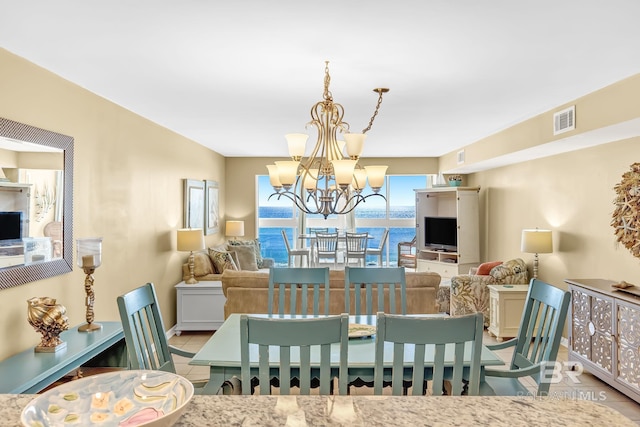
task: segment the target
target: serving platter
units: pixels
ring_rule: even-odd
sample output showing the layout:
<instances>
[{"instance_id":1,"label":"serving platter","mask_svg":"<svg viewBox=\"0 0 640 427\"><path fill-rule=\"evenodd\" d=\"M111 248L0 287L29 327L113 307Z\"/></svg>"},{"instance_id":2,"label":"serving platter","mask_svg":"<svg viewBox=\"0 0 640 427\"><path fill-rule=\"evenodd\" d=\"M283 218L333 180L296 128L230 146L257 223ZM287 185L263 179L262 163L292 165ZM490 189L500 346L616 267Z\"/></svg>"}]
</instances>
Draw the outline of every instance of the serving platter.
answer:
<instances>
[{"instance_id":1,"label":"serving platter","mask_svg":"<svg viewBox=\"0 0 640 427\"><path fill-rule=\"evenodd\" d=\"M363 324L349 323L349 332L348 334L349 338L359 338L373 336L376 332L376 326L372 325Z\"/></svg>"},{"instance_id":2,"label":"serving platter","mask_svg":"<svg viewBox=\"0 0 640 427\"><path fill-rule=\"evenodd\" d=\"M152 427L173 425L180 416L194 393L194 388L190 381L178 375L167 372L144 370L124 370L95 375L72 381L51 389L35 398L22 410L21 423L26 427L80 426L93 425L126 427L139 426Z\"/></svg>"}]
</instances>

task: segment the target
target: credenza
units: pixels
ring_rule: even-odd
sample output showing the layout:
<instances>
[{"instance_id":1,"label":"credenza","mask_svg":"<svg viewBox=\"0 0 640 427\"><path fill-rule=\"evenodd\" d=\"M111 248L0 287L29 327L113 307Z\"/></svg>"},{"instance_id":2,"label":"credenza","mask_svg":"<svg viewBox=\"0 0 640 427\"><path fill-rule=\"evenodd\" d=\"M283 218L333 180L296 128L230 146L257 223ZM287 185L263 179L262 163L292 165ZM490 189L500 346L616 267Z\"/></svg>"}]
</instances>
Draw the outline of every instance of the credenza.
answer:
<instances>
[{"instance_id":1,"label":"credenza","mask_svg":"<svg viewBox=\"0 0 640 427\"><path fill-rule=\"evenodd\" d=\"M633 399L640 403L640 297L612 288L614 281L602 279L566 279L572 299L569 314L569 351L568 358L570 362L580 362L586 370Z\"/></svg>"}]
</instances>

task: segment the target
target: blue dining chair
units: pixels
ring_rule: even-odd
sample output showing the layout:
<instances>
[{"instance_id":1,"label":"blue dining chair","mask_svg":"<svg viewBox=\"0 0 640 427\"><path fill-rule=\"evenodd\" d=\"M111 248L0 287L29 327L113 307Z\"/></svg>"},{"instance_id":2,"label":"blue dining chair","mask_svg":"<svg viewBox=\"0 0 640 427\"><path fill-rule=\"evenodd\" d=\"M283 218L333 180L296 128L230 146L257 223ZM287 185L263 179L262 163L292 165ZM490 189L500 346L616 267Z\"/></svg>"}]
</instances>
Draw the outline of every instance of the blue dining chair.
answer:
<instances>
[{"instance_id":1,"label":"blue dining chair","mask_svg":"<svg viewBox=\"0 0 640 427\"><path fill-rule=\"evenodd\" d=\"M338 255L338 232L330 233L316 232L314 256L315 256L314 263L317 267L322 259L331 259L335 268L337 267Z\"/></svg>"},{"instance_id":2,"label":"blue dining chair","mask_svg":"<svg viewBox=\"0 0 640 427\"><path fill-rule=\"evenodd\" d=\"M257 370L260 395L271 394L272 379L279 379L280 388L279 393L286 396L291 393L290 385L295 377L299 380L300 394L309 394L312 379L319 379L319 393L323 395L330 394L335 373L331 368L332 344L339 344L339 351L336 356L339 365L337 374L339 395L347 393L348 332L348 314L318 318L298 318L294 319L253 317L249 315L240 315L241 371L242 389L243 394L251 394L253 387L250 386ZM292 359L299 355L299 364L292 368ZM250 361L258 361L256 368ZM251 344L257 344L257 349L252 348ZM273 346L279 347L276 351Z\"/></svg>"},{"instance_id":3,"label":"blue dining chair","mask_svg":"<svg viewBox=\"0 0 640 427\"><path fill-rule=\"evenodd\" d=\"M402 314L407 314L405 269L401 267L387 268L374 268L352 267L345 266L345 312L356 315L371 315L377 312L384 312ZM354 307L350 306L352 294L354 299Z\"/></svg>"},{"instance_id":4,"label":"blue dining chair","mask_svg":"<svg viewBox=\"0 0 640 427\"><path fill-rule=\"evenodd\" d=\"M269 275L268 302L268 314L273 314L277 310L277 314L329 314L329 271L328 267L318 268L277 268L271 267ZM322 308L319 300L322 295ZM312 307L308 306L312 298ZM298 304L298 293L301 297ZM277 294L277 306L276 303L276 292Z\"/></svg>"},{"instance_id":5,"label":"blue dining chair","mask_svg":"<svg viewBox=\"0 0 640 427\"><path fill-rule=\"evenodd\" d=\"M485 368L485 380L482 385L481 394L486 395L505 395L510 396L527 395L530 391L517 379L529 376L535 380L538 386L536 394L540 396L547 395L550 387L549 374L546 369L554 368L570 301L570 293L537 279L531 279L529 288L518 332L516 337L505 342L486 346L491 350L498 350L515 346L510 365L508 370L501 370Z\"/></svg>"},{"instance_id":6,"label":"blue dining chair","mask_svg":"<svg viewBox=\"0 0 640 427\"><path fill-rule=\"evenodd\" d=\"M175 365L172 356L176 355L188 358L192 358L196 353L191 352L169 345L166 336L166 332L158 304L158 300L153 283L148 283L116 298L124 333L130 369L149 370L158 370L167 372L176 373ZM238 394L240 383L235 379L227 381L217 392L219 394ZM207 381L193 381L196 394L202 394Z\"/></svg>"},{"instance_id":7,"label":"blue dining chair","mask_svg":"<svg viewBox=\"0 0 640 427\"><path fill-rule=\"evenodd\" d=\"M432 371L432 389L437 395L443 390L445 379L451 383L451 395L461 395L464 391L470 395L479 395L480 367L483 333L483 315L479 313L456 317L413 317L378 313L375 347L374 394L382 394L383 383L391 382L393 395L400 395L406 388L408 379L413 386L412 395L422 395L426 389L422 386L428 379L425 375L425 371ZM425 367L425 355L427 351L434 351L434 366ZM445 365L445 352L454 352L454 361L452 365ZM470 348L470 366L464 366L465 347ZM405 357L406 346L413 347L413 358L409 361ZM411 372L410 377L404 378L408 368Z\"/></svg>"}]
</instances>

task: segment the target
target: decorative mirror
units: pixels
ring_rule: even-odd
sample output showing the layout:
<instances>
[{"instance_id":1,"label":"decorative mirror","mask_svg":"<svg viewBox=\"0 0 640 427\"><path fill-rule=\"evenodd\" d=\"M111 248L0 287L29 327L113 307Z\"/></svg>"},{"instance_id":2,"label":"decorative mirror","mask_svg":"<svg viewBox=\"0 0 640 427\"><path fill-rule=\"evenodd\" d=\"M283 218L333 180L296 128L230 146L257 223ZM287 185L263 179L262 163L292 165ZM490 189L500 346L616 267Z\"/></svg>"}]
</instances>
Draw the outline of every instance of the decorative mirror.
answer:
<instances>
[{"instance_id":1,"label":"decorative mirror","mask_svg":"<svg viewBox=\"0 0 640 427\"><path fill-rule=\"evenodd\" d=\"M72 137L45 130L0 117L0 223L0 289L12 287L73 271L73 159L74 141Z\"/></svg>"}]
</instances>

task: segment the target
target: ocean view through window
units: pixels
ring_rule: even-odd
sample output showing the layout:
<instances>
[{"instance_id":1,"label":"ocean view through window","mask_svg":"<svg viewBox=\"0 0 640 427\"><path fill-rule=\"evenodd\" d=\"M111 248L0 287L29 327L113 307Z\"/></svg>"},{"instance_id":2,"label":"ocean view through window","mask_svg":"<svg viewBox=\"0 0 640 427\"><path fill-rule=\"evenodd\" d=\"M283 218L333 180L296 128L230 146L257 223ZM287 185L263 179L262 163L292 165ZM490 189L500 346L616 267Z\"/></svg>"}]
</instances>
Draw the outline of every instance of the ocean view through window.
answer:
<instances>
[{"instance_id":1,"label":"ocean view through window","mask_svg":"<svg viewBox=\"0 0 640 427\"><path fill-rule=\"evenodd\" d=\"M280 230L284 230L292 246L303 247L308 243L297 236L307 233L309 228L326 227L331 231L337 229L341 231L353 229L358 232L367 232L374 238L369 241L369 247L378 247L385 228L390 230L383 257L384 266L396 266L398 257L397 246L398 242L411 241L415 235L415 196L414 189L425 188L427 183L427 175L388 175L381 190L386 199L379 197L370 198L356 207L353 215L330 215L326 220L320 215L301 215L290 200L272 198L268 199L273 192L268 175L261 175L257 177L258 232L263 256L273 258L278 266L287 266L287 253ZM367 265L377 265L377 256L367 257Z\"/></svg>"}]
</instances>

